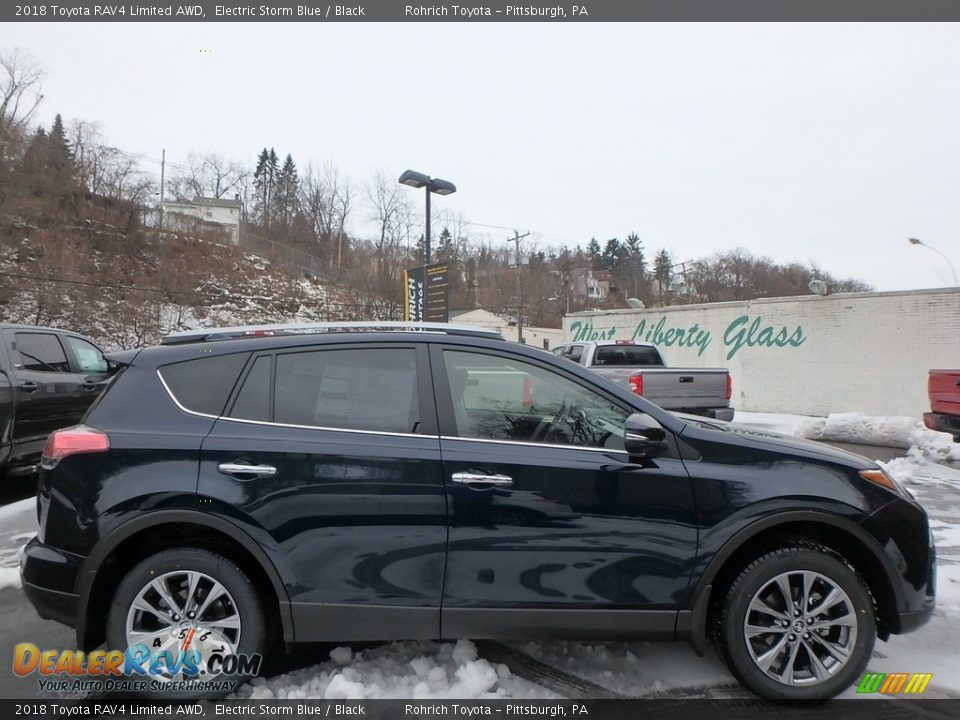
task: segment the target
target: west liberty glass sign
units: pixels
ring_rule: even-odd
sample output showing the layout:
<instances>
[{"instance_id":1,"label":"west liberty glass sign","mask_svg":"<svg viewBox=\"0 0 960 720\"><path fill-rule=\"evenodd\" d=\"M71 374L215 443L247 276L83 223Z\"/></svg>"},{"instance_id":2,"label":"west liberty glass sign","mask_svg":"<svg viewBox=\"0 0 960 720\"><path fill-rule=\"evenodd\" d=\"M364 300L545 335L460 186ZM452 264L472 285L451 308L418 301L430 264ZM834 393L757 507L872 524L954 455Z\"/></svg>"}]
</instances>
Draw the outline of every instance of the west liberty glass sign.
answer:
<instances>
[{"instance_id":1,"label":"west liberty glass sign","mask_svg":"<svg viewBox=\"0 0 960 720\"><path fill-rule=\"evenodd\" d=\"M702 329L698 322L686 327L670 325L667 316L661 316L655 320L642 319L636 326L623 328L614 327L594 329L592 321L574 321L570 327L574 342L609 340L617 338L653 344L658 346L696 348L698 356L702 355L712 342L713 336L710 330ZM722 336L722 341L727 350L726 359L731 359L742 349L748 347L799 347L807 340L801 325L793 328L766 324L761 316L741 315L728 324Z\"/></svg>"}]
</instances>

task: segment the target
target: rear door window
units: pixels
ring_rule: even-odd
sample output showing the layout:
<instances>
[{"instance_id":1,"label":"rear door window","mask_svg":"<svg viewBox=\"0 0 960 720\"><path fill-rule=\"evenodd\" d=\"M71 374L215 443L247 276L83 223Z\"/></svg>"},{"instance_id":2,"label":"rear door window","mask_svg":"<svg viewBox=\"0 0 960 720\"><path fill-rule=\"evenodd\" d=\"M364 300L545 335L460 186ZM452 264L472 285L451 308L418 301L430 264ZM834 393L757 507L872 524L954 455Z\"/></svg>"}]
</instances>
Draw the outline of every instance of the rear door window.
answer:
<instances>
[{"instance_id":1,"label":"rear door window","mask_svg":"<svg viewBox=\"0 0 960 720\"><path fill-rule=\"evenodd\" d=\"M221 414L229 396L250 353L241 353L228 355L205 357L164 366L158 371L173 397L179 404L188 410L199 413L217 416Z\"/></svg>"},{"instance_id":2,"label":"rear door window","mask_svg":"<svg viewBox=\"0 0 960 720\"><path fill-rule=\"evenodd\" d=\"M416 351L411 348L354 348L347 350L324 350L277 355L274 394L274 423L341 429L404 433L415 433L420 426Z\"/></svg>"},{"instance_id":3,"label":"rear door window","mask_svg":"<svg viewBox=\"0 0 960 720\"><path fill-rule=\"evenodd\" d=\"M23 333L17 332L14 337L21 364L23 370L38 372L45 372L68 373L70 369L67 357L58 337L52 333Z\"/></svg>"}]
</instances>

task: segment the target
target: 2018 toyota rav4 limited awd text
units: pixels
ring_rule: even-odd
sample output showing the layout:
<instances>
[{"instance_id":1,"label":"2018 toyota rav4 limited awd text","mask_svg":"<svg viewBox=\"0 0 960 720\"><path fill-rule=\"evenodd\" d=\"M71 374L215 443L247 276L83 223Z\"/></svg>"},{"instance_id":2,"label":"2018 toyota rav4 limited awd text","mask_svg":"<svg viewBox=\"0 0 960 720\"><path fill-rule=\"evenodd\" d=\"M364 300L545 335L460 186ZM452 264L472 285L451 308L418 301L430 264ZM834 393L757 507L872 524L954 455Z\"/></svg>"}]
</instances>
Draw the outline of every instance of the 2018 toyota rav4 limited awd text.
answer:
<instances>
[{"instance_id":1,"label":"2018 toyota rav4 limited awd text","mask_svg":"<svg viewBox=\"0 0 960 720\"><path fill-rule=\"evenodd\" d=\"M26 546L21 567L25 591L41 615L75 626L79 648L176 647L186 629L202 651L213 640L239 653L263 653L274 643L455 638L686 639L699 654L711 640L737 678L767 699L830 698L859 679L877 638L915 630L933 613L935 555L926 513L895 481L867 459L827 447L705 421L682 419L568 361L479 330L443 325L405 329L381 323L374 326L282 326L195 331L116 358L124 367L78 427L53 433L44 454L38 496L39 535Z\"/></svg>"}]
</instances>

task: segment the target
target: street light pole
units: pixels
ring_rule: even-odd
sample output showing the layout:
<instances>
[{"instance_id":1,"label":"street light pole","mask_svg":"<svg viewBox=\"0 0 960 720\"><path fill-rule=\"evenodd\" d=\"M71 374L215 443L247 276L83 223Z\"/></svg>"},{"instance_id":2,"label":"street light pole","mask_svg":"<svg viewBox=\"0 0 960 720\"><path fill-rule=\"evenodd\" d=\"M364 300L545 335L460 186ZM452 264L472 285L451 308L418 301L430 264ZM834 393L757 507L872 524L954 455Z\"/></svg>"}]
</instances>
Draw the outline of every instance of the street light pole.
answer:
<instances>
[{"instance_id":1,"label":"street light pole","mask_svg":"<svg viewBox=\"0 0 960 720\"><path fill-rule=\"evenodd\" d=\"M425 188L426 206L425 229L425 265L431 265L431 191L428 184Z\"/></svg>"},{"instance_id":2,"label":"street light pole","mask_svg":"<svg viewBox=\"0 0 960 720\"><path fill-rule=\"evenodd\" d=\"M945 260L949 267L953 278L953 285L956 286L960 285L956 269L949 257L938 249L920 239L911 237L907 240L913 245L920 245L926 247L941 256Z\"/></svg>"},{"instance_id":3,"label":"street light pole","mask_svg":"<svg viewBox=\"0 0 960 720\"><path fill-rule=\"evenodd\" d=\"M397 180L401 184L416 188L425 188L426 198L425 238L425 264L429 265L431 261L431 233L430 229L431 223L431 193L442 195L448 195L456 192L456 186L451 182L437 178L433 178L417 171L405 170Z\"/></svg>"}]
</instances>

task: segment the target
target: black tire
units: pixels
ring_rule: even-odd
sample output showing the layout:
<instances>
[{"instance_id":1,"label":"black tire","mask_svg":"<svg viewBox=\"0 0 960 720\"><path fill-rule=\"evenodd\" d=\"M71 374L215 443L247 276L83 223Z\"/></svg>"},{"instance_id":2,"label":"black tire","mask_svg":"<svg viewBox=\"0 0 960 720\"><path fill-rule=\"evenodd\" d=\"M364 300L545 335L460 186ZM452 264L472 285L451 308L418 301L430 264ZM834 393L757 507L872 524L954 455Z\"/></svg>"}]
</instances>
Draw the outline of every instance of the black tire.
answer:
<instances>
[{"instance_id":1,"label":"black tire","mask_svg":"<svg viewBox=\"0 0 960 720\"><path fill-rule=\"evenodd\" d=\"M106 630L107 648L127 650L126 621L131 605L144 587L159 576L179 571L195 571L214 579L224 587L231 597L240 621L239 641L236 648L237 653L263 655L266 645L266 626L262 604L254 585L243 571L229 559L212 552L196 548L183 548L163 551L146 558L127 573L119 585L108 612ZM189 698L213 699L227 695L233 690L225 689L198 692L190 689L178 690L160 687L151 687L145 692L137 692L140 697L167 699ZM249 680L250 676L223 674L211 678L200 676L200 680L226 681L242 683ZM131 676L126 679L146 682L151 685L149 676Z\"/></svg>"},{"instance_id":2,"label":"black tire","mask_svg":"<svg viewBox=\"0 0 960 720\"><path fill-rule=\"evenodd\" d=\"M801 543L767 552L744 568L732 583L723 600L716 630L716 638L721 655L736 678L755 693L766 699L792 701L825 700L835 696L860 679L871 655L876 636L876 624L873 599L866 585L853 568L829 548L811 544ZM847 658L828 673L817 667L824 679L813 678L814 663L806 647L814 648L814 655L828 663L839 662L827 650L827 646L812 632L793 633L797 610L794 606L794 618L788 621L749 608L757 593L769 592L769 607L785 594L771 583L788 572L788 587L796 589L794 603L802 591L803 571L816 573L847 594L851 612L855 619L855 640L850 630L837 626L822 629L827 640L837 639L837 644L847 643ZM759 634L748 641L745 624L749 618L752 626L789 622L787 630L776 629L769 634ZM787 644L770 656L778 659L769 673L764 671L754 659L782 642ZM841 606L820 617L838 616L846 606ZM791 671L796 671L796 685L787 682ZM826 593L829 586L818 581L816 587ZM823 596L811 592L818 603ZM793 663L789 662L791 650L795 653ZM801 612L800 620L807 622ZM780 678L774 677L781 670Z\"/></svg>"}]
</instances>

